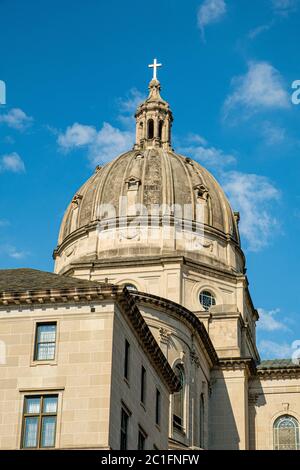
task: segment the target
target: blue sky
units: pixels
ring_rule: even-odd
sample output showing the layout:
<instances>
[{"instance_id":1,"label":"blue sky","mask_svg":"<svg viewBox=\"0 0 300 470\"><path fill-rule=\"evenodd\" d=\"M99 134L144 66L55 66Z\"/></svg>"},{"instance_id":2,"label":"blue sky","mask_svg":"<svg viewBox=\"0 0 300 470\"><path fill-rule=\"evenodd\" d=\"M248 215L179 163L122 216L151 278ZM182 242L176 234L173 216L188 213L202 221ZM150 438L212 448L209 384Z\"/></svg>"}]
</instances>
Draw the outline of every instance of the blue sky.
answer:
<instances>
[{"instance_id":1,"label":"blue sky","mask_svg":"<svg viewBox=\"0 0 300 470\"><path fill-rule=\"evenodd\" d=\"M7 90L6 105L0 106L0 268L27 267L53 271L52 251L56 244L60 222L66 206L78 187L89 177L97 163L105 162L133 144L133 109L146 93L151 73L147 66L156 56L164 65L159 71L163 97L169 101L174 114L173 141L175 149L190 155L212 171L225 188L234 209L241 212L241 231L253 301L261 313L258 341L262 357L289 357L293 352L292 343L300 338L300 296L298 266L300 259L300 189L299 185L300 163L300 105L291 104L292 82L300 80L299 45L300 2L296 0L209 0L202 1L154 0L147 4L136 0L101 2L96 0L76 1L0 0L0 80L5 81Z\"/></svg>"}]
</instances>

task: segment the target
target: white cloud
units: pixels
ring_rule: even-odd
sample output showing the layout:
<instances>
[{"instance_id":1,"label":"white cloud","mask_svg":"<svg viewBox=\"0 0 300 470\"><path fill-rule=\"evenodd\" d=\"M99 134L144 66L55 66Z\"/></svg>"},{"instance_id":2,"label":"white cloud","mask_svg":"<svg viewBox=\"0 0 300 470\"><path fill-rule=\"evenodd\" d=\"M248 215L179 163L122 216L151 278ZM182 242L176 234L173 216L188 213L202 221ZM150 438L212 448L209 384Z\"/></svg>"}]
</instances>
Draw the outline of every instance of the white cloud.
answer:
<instances>
[{"instance_id":1,"label":"white cloud","mask_svg":"<svg viewBox=\"0 0 300 470\"><path fill-rule=\"evenodd\" d=\"M15 152L12 152L14 153L3 155L0 159L0 172L9 171L15 173L21 173L25 172L25 165L23 161L19 155Z\"/></svg>"},{"instance_id":2,"label":"white cloud","mask_svg":"<svg viewBox=\"0 0 300 470\"><path fill-rule=\"evenodd\" d=\"M271 0L273 9L274 9L275 13L277 13L283 15L287 15L292 12L296 10L298 5L298 0Z\"/></svg>"},{"instance_id":3,"label":"white cloud","mask_svg":"<svg viewBox=\"0 0 300 470\"><path fill-rule=\"evenodd\" d=\"M7 125L8 127L16 129L22 131L29 127L32 123L33 122L33 118L27 115L26 114L25 112L18 108L12 108L8 113L4 114L0 114L0 124L2 123Z\"/></svg>"},{"instance_id":4,"label":"white cloud","mask_svg":"<svg viewBox=\"0 0 300 470\"><path fill-rule=\"evenodd\" d=\"M206 165L212 168L220 169L227 165L236 163L236 159L233 155L225 153L220 149L208 145L208 143L205 138L197 134L189 134L185 141L186 145L179 147L179 151L184 154L193 158L201 163Z\"/></svg>"},{"instance_id":5,"label":"white cloud","mask_svg":"<svg viewBox=\"0 0 300 470\"><path fill-rule=\"evenodd\" d=\"M29 253L25 251L17 249L15 246L8 244L4 244L6 245L0 245L0 255L1 253L9 257L17 260L24 259Z\"/></svg>"},{"instance_id":6,"label":"white cloud","mask_svg":"<svg viewBox=\"0 0 300 470\"><path fill-rule=\"evenodd\" d=\"M274 23L272 22L265 24L259 26L251 30L248 34L248 38L250 39L254 39L260 35L261 34L271 29Z\"/></svg>"},{"instance_id":7,"label":"white cloud","mask_svg":"<svg viewBox=\"0 0 300 470\"><path fill-rule=\"evenodd\" d=\"M95 140L90 147L89 152L89 157L91 161L94 165L102 162L106 162L110 160L123 152L127 151L132 147L135 137L133 132L127 131L123 131L118 128L114 127L108 123L104 122L102 127L98 133Z\"/></svg>"},{"instance_id":8,"label":"white cloud","mask_svg":"<svg viewBox=\"0 0 300 470\"><path fill-rule=\"evenodd\" d=\"M265 358L266 357L272 359L280 358L281 359L288 359L292 357L293 351L292 346L287 343L280 343L268 340L263 340L259 342L258 347L259 350Z\"/></svg>"},{"instance_id":9,"label":"white cloud","mask_svg":"<svg viewBox=\"0 0 300 470\"><path fill-rule=\"evenodd\" d=\"M137 107L146 97L138 90L134 88L127 93L126 98L119 98L117 101L119 114L118 112L117 120L122 124L122 129L113 126L105 121L99 131L93 126L81 124L77 122L68 127L65 132L58 133L57 143L62 151L70 151L79 148L86 148L87 156L92 165L106 163L120 154L131 149L135 140L135 123L133 115Z\"/></svg>"},{"instance_id":10,"label":"white cloud","mask_svg":"<svg viewBox=\"0 0 300 470\"><path fill-rule=\"evenodd\" d=\"M286 141L287 137L285 128L278 126L268 121L267 121L262 124L261 128L261 132L264 139L264 141L267 145L272 146L281 144Z\"/></svg>"},{"instance_id":11,"label":"white cloud","mask_svg":"<svg viewBox=\"0 0 300 470\"><path fill-rule=\"evenodd\" d=\"M283 322L276 319L276 315L280 313L280 309L275 309L268 311L264 309L260 308L258 308L259 317L260 317L257 325L258 329L270 332L275 331L280 331L289 330L289 328Z\"/></svg>"},{"instance_id":12,"label":"white cloud","mask_svg":"<svg viewBox=\"0 0 300 470\"><path fill-rule=\"evenodd\" d=\"M125 129L133 131L135 125L134 114L139 104L146 99L145 95L135 88L132 88L129 92L125 98L118 98L117 102L119 109L119 114L117 118L120 123L122 124Z\"/></svg>"},{"instance_id":13,"label":"white cloud","mask_svg":"<svg viewBox=\"0 0 300 470\"><path fill-rule=\"evenodd\" d=\"M10 224L10 222L8 220L4 219L0 219L0 228L3 227L9 226Z\"/></svg>"},{"instance_id":14,"label":"white cloud","mask_svg":"<svg viewBox=\"0 0 300 470\"><path fill-rule=\"evenodd\" d=\"M280 192L266 177L255 174L249 174L237 171L230 170L226 167L237 164L237 159L234 154L225 152L221 149L210 145L205 138L197 134L189 134L183 141L184 145L178 149L180 153L194 159L206 167L215 171L221 184L229 199L233 209L240 212L241 217L239 225L239 230L246 243L246 248L250 251L259 251L268 245L271 239L279 230L280 226L279 222L273 214L273 206L280 198Z\"/></svg>"},{"instance_id":15,"label":"white cloud","mask_svg":"<svg viewBox=\"0 0 300 470\"><path fill-rule=\"evenodd\" d=\"M283 80L279 72L270 64L266 62L249 62L247 74L233 78L232 83L233 91L226 99L224 105L224 115L226 118L231 111L238 111L240 119L241 114L241 110L246 112L246 117L256 112L264 110L284 109L290 107L290 102L289 95L284 85Z\"/></svg>"},{"instance_id":16,"label":"white cloud","mask_svg":"<svg viewBox=\"0 0 300 470\"><path fill-rule=\"evenodd\" d=\"M95 140L97 133L96 129L93 126L83 125L76 122L72 125L67 128L64 134L60 134L58 137L58 143L62 149L68 150L73 148L78 147L89 145Z\"/></svg>"},{"instance_id":17,"label":"white cloud","mask_svg":"<svg viewBox=\"0 0 300 470\"><path fill-rule=\"evenodd\" d=\"M129 131L123 131L118 128L112 126L108 123L104 122L102 127L98 132L93 126L89 126L76 123L68 127L65 133L60 134L57 141L61 149L69 151L79 147L86 147L88 158L93 165L107 162L121 153L130 149L134 141L134 133Z\"/></svg>"},{"instance_id":18,"label":"white cloud","mask_svg":"<svg viewBox=\"0 0 300 470\"><path fill-rule=\"evenodd\" d=\"M197 17L198 25L202 33L204 39L204 30L207 25L218 22L225 16L226 12L226 4L224 0L206 0L199 6Z\"/></svg>"},{"instance_id":19,"label":"white cloud","mask_svg":"<svg viewBox=\"0 0 300 470\"><path fill-rule=\"evenodd\" d=\"M119 98L117 101L121 113L133 115L137 107L141 102L145 100L145 95L135 88L132 88L129 92L125 98Z\"/></svg>"},{"instance_id":20,"label":"white cloud","mask_svg":"<svg viewBox=\"0 0 300 470\"><path fill-rule=\"evenodd\" d=\"M240 211L241 215L241 220L239 226L240 232L247 242L247 248L251 251L258 251L267 246L271 237L278 228L279 223L276 218L271 215L270 204L276 201L280 198L280 193L266 177L254 174L248 174L235 171L223 172L222 178L223 188L230 200L233 208Z\"/></svg>"}]
</instances>

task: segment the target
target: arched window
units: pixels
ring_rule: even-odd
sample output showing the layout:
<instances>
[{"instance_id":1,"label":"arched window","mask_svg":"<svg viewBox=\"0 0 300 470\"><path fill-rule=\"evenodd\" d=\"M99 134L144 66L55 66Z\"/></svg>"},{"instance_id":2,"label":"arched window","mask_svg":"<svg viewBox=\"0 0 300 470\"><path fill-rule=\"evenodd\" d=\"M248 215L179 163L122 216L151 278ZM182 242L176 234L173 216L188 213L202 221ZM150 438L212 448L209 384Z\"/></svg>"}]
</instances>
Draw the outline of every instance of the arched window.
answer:
<instances>
[{"instance_id":1,"label":"arched window","mask_svg":"<svg viewBox=\"0 0 300 470\"><path fill-rule=\"evenodd\" d=\"M204 448L204 411L205 413L204 404L204 396L203 392L200 396L200 402L199 407L200 405L199 414L199 421L200 419L199 428L199 446L200 448Z\"/></svg>"},{"instance_id":2,"label":"arched window","mask_svg":"<svg viewBox=\"0 0 300 470\"><path fill-rule=\"evenodd\" d=\"M144 136L143 135L143 122L140 122L139 127L139 137L141 140Z\"/></svg>"},{"instance_id":3,"label":"arched window","mask_svg":"<svg viewBox=\"0 0 300 470\"><path fill-rule=\"evenodd\" d=\"M130 283L127 283L123 286L127 288L127 290L132 291L136 291L138 290L136 286L135 285Z\"/></svg>"},{"instance_id":4,"label":"arched window","mask_svg":"<svg viewBox=\"0 0 300 470\"><path fill-rule=\"evenodd\" d=\"M276 419L274 423L273 429L274 433L274 450L300 450L299 437L299 424L297 420L293 416L287 415L283 415Z\"/></svg>"},{"instance_id":5,"label":"arched window","mask_svg":"<svg viewBox=\"0 0 300 470\"><path fill-rule=\"evenodd\" d=\"M181 365L177 365L174 370L175 373L181 385L181 390L173 394L173 427L178 430L182 431L184 427L184 398L185 380L183 368Z\"/></svg>"},{"instance_id":6,"label":"arched window","mask_svg":"<svg viewBox=\"0 0 300 470\"><path fill-rule=\"evenodd\" d=\"M164 124L162 120L160 120L159 123L159 138L161 141L162 137L163 125Z\"/></svg>"},{"instance_id":7,"label":"arched window","mask_svg":"<svg viewBox=\"0 0 300 470\"><path fill-rule=\"evenodd\" d=\"M153 139L154 135L154 123L153 119L149 119L148 122L148 139Z\"/></svg>"},{"instance_id":8,"label":"arched window","mask_svg":"<svg viewBox=\"0 0 300 470\"><path fill-rule=\"evenodd\" d=\"M210 307L216 304L216 302L215 298L212 294L211 292L205 290L201 292L199 298L200 302L204 309L205 310L209 310Z\"/></svg>"}]
</instances>

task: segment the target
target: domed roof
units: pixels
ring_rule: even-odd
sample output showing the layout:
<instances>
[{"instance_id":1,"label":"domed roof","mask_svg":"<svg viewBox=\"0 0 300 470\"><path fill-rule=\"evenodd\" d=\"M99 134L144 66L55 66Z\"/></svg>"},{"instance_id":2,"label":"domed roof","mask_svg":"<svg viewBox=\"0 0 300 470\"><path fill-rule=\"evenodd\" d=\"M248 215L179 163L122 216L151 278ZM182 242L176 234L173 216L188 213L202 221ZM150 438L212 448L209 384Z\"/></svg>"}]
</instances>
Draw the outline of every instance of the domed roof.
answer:
<instances>
[{"instance_id":1,"label":"domed roof","mask_svg":"<svg viewBox=\"0 0 300 470\"><path fill-rule=\"evenodd\" d=\"M239 237L235 218L228 201L221 187L212 175L196 161L178 154L170 150L159 148L149 148L145 149L135 150L124 153L103 167L97 167L95 172L85 184L76 193L65 214L61 227L59 237L59 246L70 234L83 227L87 227L99 220L99 208L112 205L119 214L121 198L128 196L129 187L135 186L137 193L137 202L146 207L149 215L154 205L167 205L171 208L175 205L182 207L189 204L194 208L200 199L207 203L208 209L205 214L205 222L206 230L211 229L221 236L228 237L239 244ZM78 209L78 213L74 221L74 208Z\"/></svg>"},{"instance_id":2,"label":"domed roof","mask_svg":"<svg viewBox=\"0 0 300 470\"><path fill-rule=\"evenodd\" d=\"M98 166L95 172L73 197L62 221L57 248L54 252L56 263L56 272L63 272L74 263L91 262L101 259L135 258L139 255L145 257L182 255L207 262L239 272L243 271L243 257L240 247L237 220L221 187L211 174L197 162L174 152L171 145L171 131L173 116L168 103L160 97L160 84L156 77L149 84L149 97L136 109L136 140L133 149L119 156L102 167ZM116 220L115 228L99 232L99 227L104 220ZM166 236L165 229L166 213L173 238L172 242ZM135 226L135 233L124 233L124 215L128 226ZM184 233L183 241L178 238L178 233L182 231L182 225ZM151 221L156 220L156 229L152 232ZM187 220L191 228L185 232ZM142 222L133 218L144 217Z\"/></svg>"}]
</instances>

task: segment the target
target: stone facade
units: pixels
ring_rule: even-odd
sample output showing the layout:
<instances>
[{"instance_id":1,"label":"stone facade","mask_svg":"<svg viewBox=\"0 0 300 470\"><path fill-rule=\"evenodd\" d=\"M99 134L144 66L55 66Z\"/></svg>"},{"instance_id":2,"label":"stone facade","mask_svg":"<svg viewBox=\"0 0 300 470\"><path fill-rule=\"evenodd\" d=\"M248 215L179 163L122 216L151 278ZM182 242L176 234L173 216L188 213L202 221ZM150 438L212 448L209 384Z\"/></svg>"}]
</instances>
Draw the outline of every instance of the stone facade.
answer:
<instances>
[{"instance_id":1,"label":"stone facade","mask_svg":"<svg viewBox=\"0 0 300 470\"><path fill-rule=\"evenodd\" d=\"M128 449L136 449L139 426L145 431L147 448L159 447L166 448L168 440L170 390L176 390L176 379L141 316L136 317L136 312L124 294L105 287L96 292L91 282L91 288L78 288L80 293L75 291L68 297L66 291L52 291L52 304L44 293L40 292L39 297L31 298L25 294L17 299L12 295L6 294L6 302L2 300L0 308L1 340L6 347L5 357L1 366L0 391L0 449L17 449L22 447L23 406L25 397L54 394L58 394L57 425L55 447L67 449L119 448L120 443L121 411L123 405L130 411L130 424L128 430ZM50 360L34 360L37 325L56 322L56 340L55 357ZM145 405L136 400L140 395L140 373L142 365L147 373ZM130 373L128 380L124 380L124 350L125 338L130 345ZM162 409L159 426L155 423L155 402L152 398L157 388L160 392ZM149 333L152 344L144 344L145 340L136 332L140 328ZM62 304L62 296L67 296ZM93 300L87 302L87 296Z\"/></svg>"}]
</instances>

